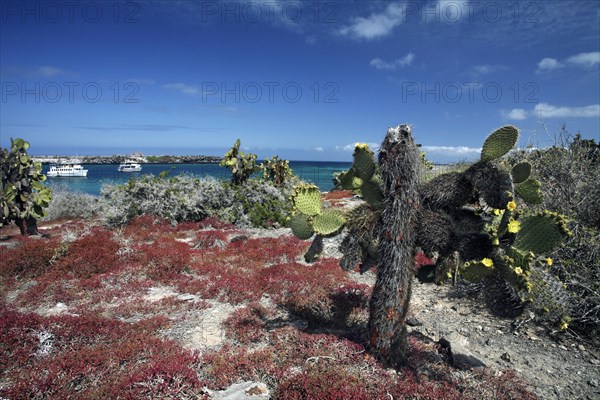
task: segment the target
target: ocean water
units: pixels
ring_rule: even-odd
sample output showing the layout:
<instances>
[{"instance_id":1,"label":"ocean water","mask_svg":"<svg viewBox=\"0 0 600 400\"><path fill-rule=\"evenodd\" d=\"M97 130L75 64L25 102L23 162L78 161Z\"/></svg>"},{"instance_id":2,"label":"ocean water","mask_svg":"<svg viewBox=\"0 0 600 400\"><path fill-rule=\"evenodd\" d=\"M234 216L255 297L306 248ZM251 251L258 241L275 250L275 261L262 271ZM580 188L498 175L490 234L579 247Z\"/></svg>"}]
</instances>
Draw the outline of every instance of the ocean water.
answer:
<instances>
[{"instance_id":1,"label":"ocean water","mask_svg":"<svg viewBox=\"0 0 600 400\"><path fill-rule=\"evenodd\" d=\"M48 178L44 184L56 190L60 190L85 193L98 196L103 185L116 184L124 184L132 177L140 177L144 175L152 175L157 176L164 171L171 171L170 176L182 174L189 174L200 177L214 177L219 179L230 180L231 174L229 170L216 164L142 164L142 172L130 173L117 172L117 164L83 164L88 171L87 177L60 177ZM334 173L349 169L351 162L318 162L290 161L290 165L295 175L318 186L321 191L330 191L333 187L332 179ZM43 169L44 174L48 171L49 166L45 165Z\"/></svg>"}]
</instances>

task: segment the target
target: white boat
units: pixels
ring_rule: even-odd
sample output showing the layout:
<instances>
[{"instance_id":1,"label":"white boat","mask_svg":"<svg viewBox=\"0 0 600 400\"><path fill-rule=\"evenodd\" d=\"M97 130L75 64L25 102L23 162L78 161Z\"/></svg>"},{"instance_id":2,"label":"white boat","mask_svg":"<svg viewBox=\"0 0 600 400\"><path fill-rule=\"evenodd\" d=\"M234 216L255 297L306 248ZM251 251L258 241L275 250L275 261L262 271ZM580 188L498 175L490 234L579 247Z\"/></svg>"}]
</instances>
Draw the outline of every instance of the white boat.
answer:
<instances>
[{"instance_id":1,"label":"white boat","mask_svg":"<svg viewBox=\"0 0 600 400\"><path fill-rule=\"evenodd\" d=\"M50 165L50 169L46 175L49 177L87 177L88 170L83 168L79 161L71 160L73 161L61 161L55 164Z\"/></svg>"},{"instance_id":2,"label":"white boat","mask_svg":"<svg viewBox=\"0 0 600 400\"><path fill-rule=\"evenodd\" d=\"M131 160L126 160L125 162L121 163L118 167L118 171L121 172L137 172L141 171L142 167L141 164L135 161Z\"/></svg>"}]
</instances>

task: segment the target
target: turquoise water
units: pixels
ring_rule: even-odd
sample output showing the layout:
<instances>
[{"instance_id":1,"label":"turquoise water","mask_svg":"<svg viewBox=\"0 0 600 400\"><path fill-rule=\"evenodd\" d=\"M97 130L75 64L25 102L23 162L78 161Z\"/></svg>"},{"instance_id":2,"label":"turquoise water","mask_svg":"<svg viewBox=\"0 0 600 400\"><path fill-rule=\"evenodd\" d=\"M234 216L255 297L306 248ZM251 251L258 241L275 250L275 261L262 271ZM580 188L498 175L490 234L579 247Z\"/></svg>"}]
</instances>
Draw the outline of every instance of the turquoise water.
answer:
<instances>
[{"instance_id":1,"label":"turquoise water","mask_svg":"<svg viewBox=\"0 0 600 400\"><path fill-rule=\"evenodd\" d=\"M123 173L117 171L118 165L114 164L103 165L99 164L83 164L88 171L88 176L84 178L79 177L62 177L48 178L46 184L56 190L62 190L78 192L99 196L102 185L111 184L124 184L132 177L138 177L151 174L156 176L164 171L171 171L170 176L186 173L201 177L214 177L220 179L229 180L231 176L230 171L216 164L143 164L141 173ZM330 191L333 187L332 178L334 172L346 170L351 166L351 162L314 162L290 161L290 166L295 174L305 180L314 183L323 191ZM43 170L45 174L48 170L49 166L45 165Z\"/></svg>"}]
</instances>

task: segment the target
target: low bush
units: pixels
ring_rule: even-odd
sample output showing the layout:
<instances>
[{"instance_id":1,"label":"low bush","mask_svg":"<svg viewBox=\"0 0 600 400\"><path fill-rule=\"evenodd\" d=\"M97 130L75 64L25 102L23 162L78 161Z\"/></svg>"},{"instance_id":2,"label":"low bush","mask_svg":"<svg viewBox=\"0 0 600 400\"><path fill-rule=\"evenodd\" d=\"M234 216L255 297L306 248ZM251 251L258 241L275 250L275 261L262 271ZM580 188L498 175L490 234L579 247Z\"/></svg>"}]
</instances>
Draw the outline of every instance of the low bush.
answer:
<instances>
[{"instance_id":1,"label":"low bush","mask_svg":"<svg viewBox=\"0 0 600 400\"><path fill-rule=\"evenodd\" d=\"M580 135L571 136L564 126L557 136L557 142L554 147L529 151L521 151L512 155L512 162L529 161L537 178L541 182L544 195L542 204L535 207L539 209L545 209L563 214L569 217L569 228L573 234L564 244L548 255L554 262L546 269L552 276L557 277L569 293L567 306L571 313L571 327L579 333L589 337L596 337L600 330L600 300L598 294L600 290L600 185L600 145L593 140L583 140Z\"/></svg>"},{"instance_id":2,"label":"low bush","mask_svg":"<svg viewBox=\"0 0 600 400\"><path fill-rule=\"evenodd\" d=\"M54 220L60 218L90 218L100 213L100 209L101 205L98 197L86 194L61 190L53 191L53 198L46 210L48 214L43 220Z\"/></svg>"},{"instance_id":3,"label":"low bush","mask_svg":"<svg viewBox=\"0 0 600 400\"><path fill-rule=\"evenodd\" d=\"M243 184L237 185L211 178L199 179L185 174L171 178L146 176L139 179L132 179L125 185L110 185L102 187L102 217L108 226L123 226L137 216L146 214L167 219L174 223L184 221L199 221L211 217L224 223L247 227L265 227L282 226L291 212L291 206L288 200L291 184L277 187L272 183L251 179Z\"/></svg>"}]
</instances>

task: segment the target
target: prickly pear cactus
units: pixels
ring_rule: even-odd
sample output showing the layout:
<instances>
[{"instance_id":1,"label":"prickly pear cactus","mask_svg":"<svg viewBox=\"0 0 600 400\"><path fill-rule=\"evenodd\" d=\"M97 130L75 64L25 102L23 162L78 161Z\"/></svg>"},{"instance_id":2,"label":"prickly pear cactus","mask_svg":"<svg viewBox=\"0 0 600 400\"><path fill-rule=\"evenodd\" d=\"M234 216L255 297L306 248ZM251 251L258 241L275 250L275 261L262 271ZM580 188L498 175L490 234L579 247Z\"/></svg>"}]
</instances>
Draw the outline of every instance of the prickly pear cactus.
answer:
<instances>
[{"instance_id":1,"label":"prickly pear cactus","mask_svg":"<svg viewBox=\"0 0 600 400\"><path fill-rule=\"evenodd\" d=\"M541 189L541 184L538 180L534 179L529 179L525 181L516 185L515 186L515 191L518 196L528 203L533 204L539 204L543 201Z\"/></svg>"},{"instance_id":2,"label":"prickly pear cactus","mask_svg":"<svg viewBox=\"0 0 600 400\"><path fill-rule=\"evenodd\" d=\"M305 255L306 262L312 262L318 259L319 255L323 248L323 237L331 236L340 232L346 222L346 218L342 212L338 210L323 208L323 205L320 191L315 185L309 184L301 184L294 188L291 199L294 206L294 211L290 221L290 226L294 235L303 240L307 240L316 234L313 244Z\"/></svg>"},{"instance_id":3,"label":"prickly pear cactus","mask_svg":"<svg viewBox=\"0 0 600 400\"><path fill-rule=\"evenodd\" d=\"M0 153L0 226L13 222L18 226L22 235L38 235L36 219L47 215L44 209L48 206L52 198L52 190L41 183L47 178L42 172L41 163L35 162L26 154L31 144L21 138L11 139L11 149L3 149Z\"/></svg>"},{"instance_id":4,"label":"prickly pear cactus","mask_svg":"<svg viewBox=\"0 0 600 400\"><path fill-rule=\"evenodd\" d=\"M555 213L544 212L533 215L527 216L521 221L519 231L513 246L523 251L530 251L538 254L547 252L551 250L570 234L565 222L564 218Z\"/></svg>"},{"instance_id":5,"label":"prickly pear cactus","mask_svg":"<svg viewBox=\"0 0 600 400\"><path fill-rule=\"evenodd\" d=\"M322 207L322 203L321 194L317 186L310 184L295 186L292 197L294 208L299 212L309 216L313 216L321 213Z\"/></svg>"},{"instance_id":6,"label":"prickly pear cactus","mask_svg":"<svg viewBox=\"0 0 600 400\"><path fill-rule=\"evenodd\" d=\"M263 178L272 182L276 186L282 186L285 182L287 180L293 176L293 172L289 165L289 161L280 159L279 160L278 156L273 156L272 158L266 160L260 164L260 167L263 171Z\"/></svg>"},{"instance_id":7,"label":"prickly pear cactus","mask_svg":"<svg viewBox=\"0 0 600 400\"><path fill-rule=\"evenodd\" d=\"M509 152L516 144L518 139L519 133L517 128L513 126L504 126L491 133L486 139L483 145L481 156L481 161L491 161L500 158Z\"/></svg>"},{"instance_id":8,"label":"prickly pear cactus","mask_svg":"<svg viewBox=\"0 0 600 400\"><path fill-rule=\"evenodd\" d=\"M339 231L346 221L343 214L340 211L331 209L324 209L323 212L312 217L312 226L314 230L318 235L325 236L331 235Z\"/></svg>"},{"instance_id":9,"label":"prickly pear cactus","mask_svg":"<svg viewBox=\"0 0 600 400\"><path fill-rule=\"evenodd\" d=\"M353 157L354 159L353 166L357 176L364 181L370 180L376 171L377 167L374 158L374 154L367 144L356 144L354 153Z\"/></svg>"},{"instance_id":10,"label":"prickly pear cactus","mask_svg":"<svg viewBox=\"0 0 600 400\"><path fill-rule=\"evenodd\" d=\"M302 240L306 240L311 238L315 232L309 220L310 217L305 214L299 212L292 215L290 219L290 227L295 236Z\"/></svg>"},{"instance_id":11,"label":"prickly pear cactus","mask_svg":"<svg viewBox=\"0 0 600 400\"><path fill-rule=\"evenodd\" d=\"M258 170L256 163L257 155L251 153L247 155L239 150L241 144L240 139L237 139L231 149L225 154L223 159L220 164L220 166L228 168L232 173L232 177L231 182L236 185L240 185L249 179L251 175Z\"/></svg>"},{"instance_id":12,"label":"prickly pear cactus","mask_svg":"<svg viewBox=\"0 0 600 400\"><path fill-rule=\"evenodd\" d=\"M532 165L528 162L524 162L517 164L511 169L511 173L513 184L521 184L529 179L532 171Z\"/></svg>"},{"instance_id":13,"label":"prickly pear cactus","mask_svg":"<svg viewBox=\"0 0 600 400\"><path fill-rule=\"evenodd\" d=\"M396 368L405 364L407 360L407 334L405 320L410 300L414 261L415 229L417 222L417 214L420 202L418 191L418 186L420 179L420 154L412 137L411 128L405 124L389 129L382 145L379 157L379 165L382 173L385 204L380 220L378 255L379 260L377 278L370 304L370 316L369 323L371 352L385 365Z\"/></svg>"}]
</instances>

